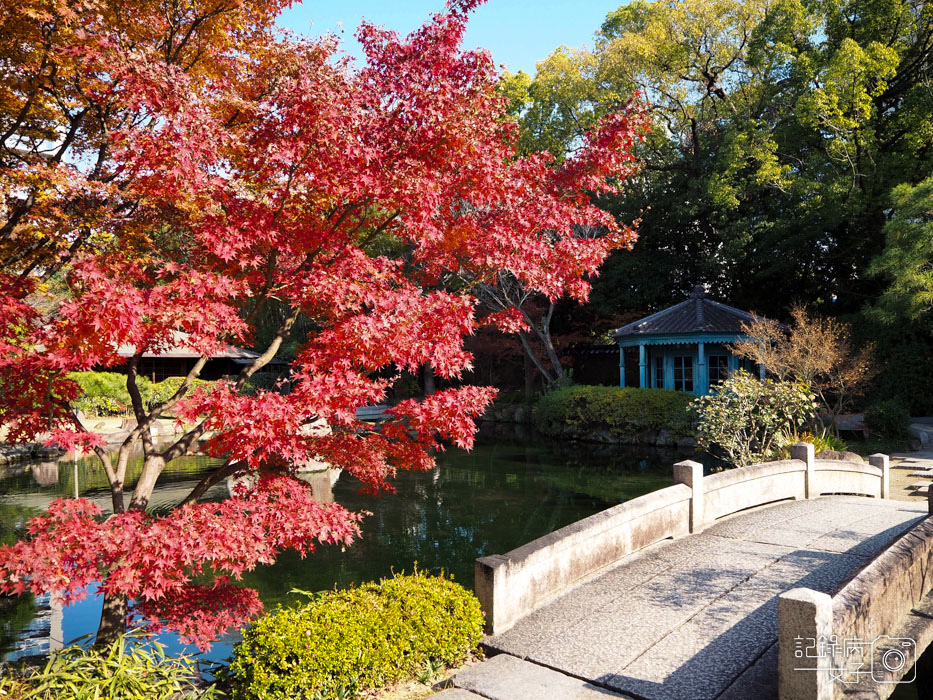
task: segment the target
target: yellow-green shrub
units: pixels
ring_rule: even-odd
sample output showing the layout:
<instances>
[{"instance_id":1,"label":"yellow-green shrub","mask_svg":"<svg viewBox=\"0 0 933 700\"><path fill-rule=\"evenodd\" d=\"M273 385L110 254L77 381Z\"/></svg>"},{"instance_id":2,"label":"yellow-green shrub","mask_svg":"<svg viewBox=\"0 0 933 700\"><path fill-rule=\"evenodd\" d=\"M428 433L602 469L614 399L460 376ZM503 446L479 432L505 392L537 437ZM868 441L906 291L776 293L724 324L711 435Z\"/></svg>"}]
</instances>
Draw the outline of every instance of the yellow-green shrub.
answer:
<instances>
[{"instance_id":1,"label":"yellow-green shrub","mask_svg":"<svg viewBox=\"0 0 933 700\"><path fill-rule=\"evenodd\" d=\"M131 405L131 399L126 387L127 378L125 374L110 372L83 371L70 373L69 378L75 380L81 389L81 395L75 402L76 407L86 414L102 416L124 414ZM150 399L152 383L145 377L141 376L137 378L137 384L144 402Z\"/></svg>"},{"instance_id":2,"label":"yellow-green shrub","mask_svg":"<svg viewBox=\"0 0 933 700\"><path fill-rule=\"evenodd\" d=\"M582 385L564 388L546 394L539 401L534 412L535 421L539 429L547 433L559 432L566 427L581 434L602 427L607 427L611 436L623 440L633 437L645 431L669 430L675 434L691 434L691 418L688 409L692 396L685 393L661 389L648 389Z\"/></svg>"},{"instance_id":3,"label":"yellow-green shrub","mask_svg":"<svg viewBox=\"0 0 933 700\"><path fill-rule=\"evenodd\" d=\"M126 386L127 378L125 374L110 372L85 371L69 373L69 377L78 383L81 393L74 406L87 415L105 416L131 414L131 399ZM169 377L157 383L153 383L146 376L140 375L135 379L143 402L147 408L166 401L175 393L184 381L184 377ZM191 388L212 387L214 382L195 379Z\"/></svg>"},{"instance_id":4,"label":"yellow-green shrub","mask_svg":"<svg viewBox=\"0 0 933 700\"><path fill-rule=\"evenodd\" d=\"M297 608L281 608L260 618L244 632L244 640L235 647L228 673L234 700L306 699L311 700L352 696L358 689L375 688L415 675L428 663L459 664L476 649L482 637L483 617L476 596L448 579L417 574L409 576L398 576L356 588L315 594L307 604Z\"/></svg>"}]
</instances>

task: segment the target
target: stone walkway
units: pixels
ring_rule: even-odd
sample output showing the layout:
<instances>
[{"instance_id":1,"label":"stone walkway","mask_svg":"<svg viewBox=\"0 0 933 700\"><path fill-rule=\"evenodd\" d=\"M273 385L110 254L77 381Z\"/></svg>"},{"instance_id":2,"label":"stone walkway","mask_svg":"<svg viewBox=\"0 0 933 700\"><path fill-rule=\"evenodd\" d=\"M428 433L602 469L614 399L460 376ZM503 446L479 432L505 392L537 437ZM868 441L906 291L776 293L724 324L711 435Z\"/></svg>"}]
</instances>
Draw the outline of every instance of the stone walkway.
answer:
<instances>
[{"instance_id":1,"label":"stone walkway","mask_svg":"<svg viewBox=\"0 0 933 700\"><path fill-rule=\"evenodd\" d=\"M784 502L726 518L699 534L659 544L641 552L531 614L506 633L487 639L490 654L503 653L459 673L454 680L455 688L433 697L448 700L605 700L611 697L634 697L649 700L772 700L777 694L776 646L778 594L798 585L831 593L906 529L926 515L926 504L852 497L827 497L815 500Z\"/></svg>"},{"instance_id":2,"label":"stone walkway","mask_svg":"<svg viewBox=\"0 0 933 700\"><path fill-rule=\"evenodd\" d=\"M918 489L915 485L921 481L933 479L933 451L926 450L917 452L891 455L890 492L892 498L918 503L926 503L928 496L927 489Z\"/></svg>"}]
</instances>

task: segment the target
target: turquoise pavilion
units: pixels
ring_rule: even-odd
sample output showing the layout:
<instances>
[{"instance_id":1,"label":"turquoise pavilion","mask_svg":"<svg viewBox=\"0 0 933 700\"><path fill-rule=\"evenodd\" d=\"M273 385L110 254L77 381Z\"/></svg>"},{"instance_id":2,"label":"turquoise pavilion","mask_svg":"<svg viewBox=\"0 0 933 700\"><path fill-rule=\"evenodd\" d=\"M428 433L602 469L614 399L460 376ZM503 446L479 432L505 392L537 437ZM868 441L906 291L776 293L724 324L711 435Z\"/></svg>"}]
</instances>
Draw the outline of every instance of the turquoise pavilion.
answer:
<instances>
[{"instance_id":1,"label":"turquoise pavilion","mask_svg":"<svg viewBox=\"0 0 933 700\"><path fill-rule=\"evenodd\" d=\"M613 334L620 348L620 386L670 389L698 395L708 394L711 387L739 368L764 373L763 369L733 355L727 346L746 337L742 327L754 320L752 314L716 301L708 297L702 286L697 285L687 300L619 328Z\"/></svg>"}]
</instances>

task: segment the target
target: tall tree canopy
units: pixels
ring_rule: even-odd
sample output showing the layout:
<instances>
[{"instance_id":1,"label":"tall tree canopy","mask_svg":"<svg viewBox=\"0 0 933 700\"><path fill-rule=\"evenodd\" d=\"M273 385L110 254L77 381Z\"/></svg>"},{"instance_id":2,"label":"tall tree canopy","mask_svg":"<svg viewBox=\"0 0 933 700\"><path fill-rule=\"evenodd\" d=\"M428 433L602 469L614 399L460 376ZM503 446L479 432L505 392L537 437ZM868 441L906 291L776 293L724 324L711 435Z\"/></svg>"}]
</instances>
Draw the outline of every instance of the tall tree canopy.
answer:
<instances>
[{"instance_id":1,"label":"tall tree canopy","mask_svg":"<svg viewBox=\"0 0 933 700\"><path fill-rule=\"evenodd\" d=\"M232 80L244 72L237 64L259 55L251 48L270 42L273 20L289 0L264 0L246 3L215 0L188 2L93 0L6 0L0 4L0 227L0 262L4 270L53 272L66 259L92 239L100 245L118 232L124 244L135 234L144 246L151 240L146 228L131 230L133 199L124 197L127 180L116 171L115 138L125 129L137 129L152 121L153 113L134 94L133 82L156 65L203 89L226 75ZM113 205L122 198L122 209Z\"/></svg>"},{"instance_id":2,"label":"tall tree canopy","mask_svg":"<svg viewBox=\"0 0 933 700\"><path fill-rule=\"evenodd\" d=\"M668 2L636 0L607 15L592 49L559 49L539 65L536 77L510 76L504 90L523 125L522 148L572 154L581 133L636 88L649 99L654 127L639 150L646 167L609 207L626 220L642 215L639 240L631 254L609 258L592 299L606 309L658 307L682 296L697 282L705 282L713 293L764 313L782 314L793 301L830 305L836 299L835 312L853 312L880 291L879 280L866 273L870 262L884 248L883 228L893 186L906 182L915 183L933 171L933 6L914 0L883 2L804 0L679 0Z\"/></svg>"},{"instance_id":3,"label":"tall tree canopy","mask_svg":"<svg viewBox=\"0 0 933 700\"><path fill-rule=\"evenodd\" d=\"M610 250L630 243L631 231L589 200L610 191L632 168L632 148L646 122L634 107L606 114L581 137L577 153L557 164L547 153L516 154L517 127L507 116L489 54L459 48L472 2L460 3L405 38L366 23L357 32L366 60L359 68L339 54L335 37L307 40L275 37L268 25L278 5L88 1L81 4L5 5L4 69L20 75L3 118L13 143L3 153L6 270L0 278L0 419L14 441L48 436L62 446L94 448L111 484L112 515L81 499L58 501L30 524L26 540L0 549L0 591L48 591L72 601L98 581L106 597L100 639L122 627L129 600L137 614L201 642L257 613L257 595L228 581L289 547L305 554L317 543L350 542L357 534L358 516L337 505L317 503L293 472L312 458L347 470L372 491L384 490L396 468L429 469L433 448L472 444L474 421L495 393L489 388L456 385L418 401L401 401L377 429L354 418L357 406L381 402L397 377L428 363L443 377L455 379L472 366L462 340L475 329L473 288L503 271L545 297L587 298L590 276ZM67 372L118 365L117 346L135 347L126 379L138 425L112 455L99 435L82 428L69 404L79 391ZM144 405L135 382L139 358L176 344L180 330L201 357L174 396L155 406ZM259 358L209 393L192 387L207 358L225 343L251 344L263 306L275 303L280 324ZM148 514L147 505L165 464L197 447L224 460L171 514ZM274 357L300 317L307 323L307 339L294 351L288 392L241 392L249 378ZM197 501L209 486L227 476L248 473L260 476L222 504ZM168 444L154 444L148 427L170 409L185 421L185 433ZM50 292L37 283L58 267L64 290L37 313L34 299ZM142 473L127 501L124 485L129 455L139 445L144 457ZM370 243L390 235L406 249L406 261L381 254ZM513 331L519 319L507 311L490 319ZM577 238L581 226L599 229L600 237ZM329 430L308 429L322 419Z\"/></svg>"},{"instance_id":4,"label":"tall tree canopy","mask_svg":"<svg viewBox=\"0 0 933 700\"><path fill-rule=\"evenodd\" d=\"M889 283L876 309L885 321L905 319L929 326L929 322L933 314L933 175L916 186L904 184L895 189L893 196L893 213L885 228L886 244L883 254L876 259L871 271L883 278Z\"/></svg>"}]
</instances>

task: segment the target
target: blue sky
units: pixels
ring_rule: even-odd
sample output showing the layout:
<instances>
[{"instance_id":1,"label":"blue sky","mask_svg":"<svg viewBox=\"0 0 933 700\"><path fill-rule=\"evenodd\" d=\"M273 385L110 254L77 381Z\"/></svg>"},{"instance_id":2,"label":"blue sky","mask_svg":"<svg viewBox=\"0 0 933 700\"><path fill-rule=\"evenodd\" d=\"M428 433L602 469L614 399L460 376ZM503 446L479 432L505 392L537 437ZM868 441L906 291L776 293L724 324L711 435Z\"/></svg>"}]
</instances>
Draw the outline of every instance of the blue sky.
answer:
<instances>
[{"instance_id":1,"label":"blue sky","mask_svg":"<svg viewBox=\"0 0 933 700\"><path fill-rule=\"evenodd\" d=\"M535 64L561 45L576 47L592 43L593 36L608 12L618 7L622 0L490 0L472 14L464 45L465 48L483 47L489 50L497 65L502 64L511 71L534 72ZM444 0L305 0L284 13L278 23L296 32L318 35L337 28L342 21L344 49L352 55L360 55L353 34L362 18L405 34L420 25L431 13L444 9Z\"/></svg>"}]
</instances>

